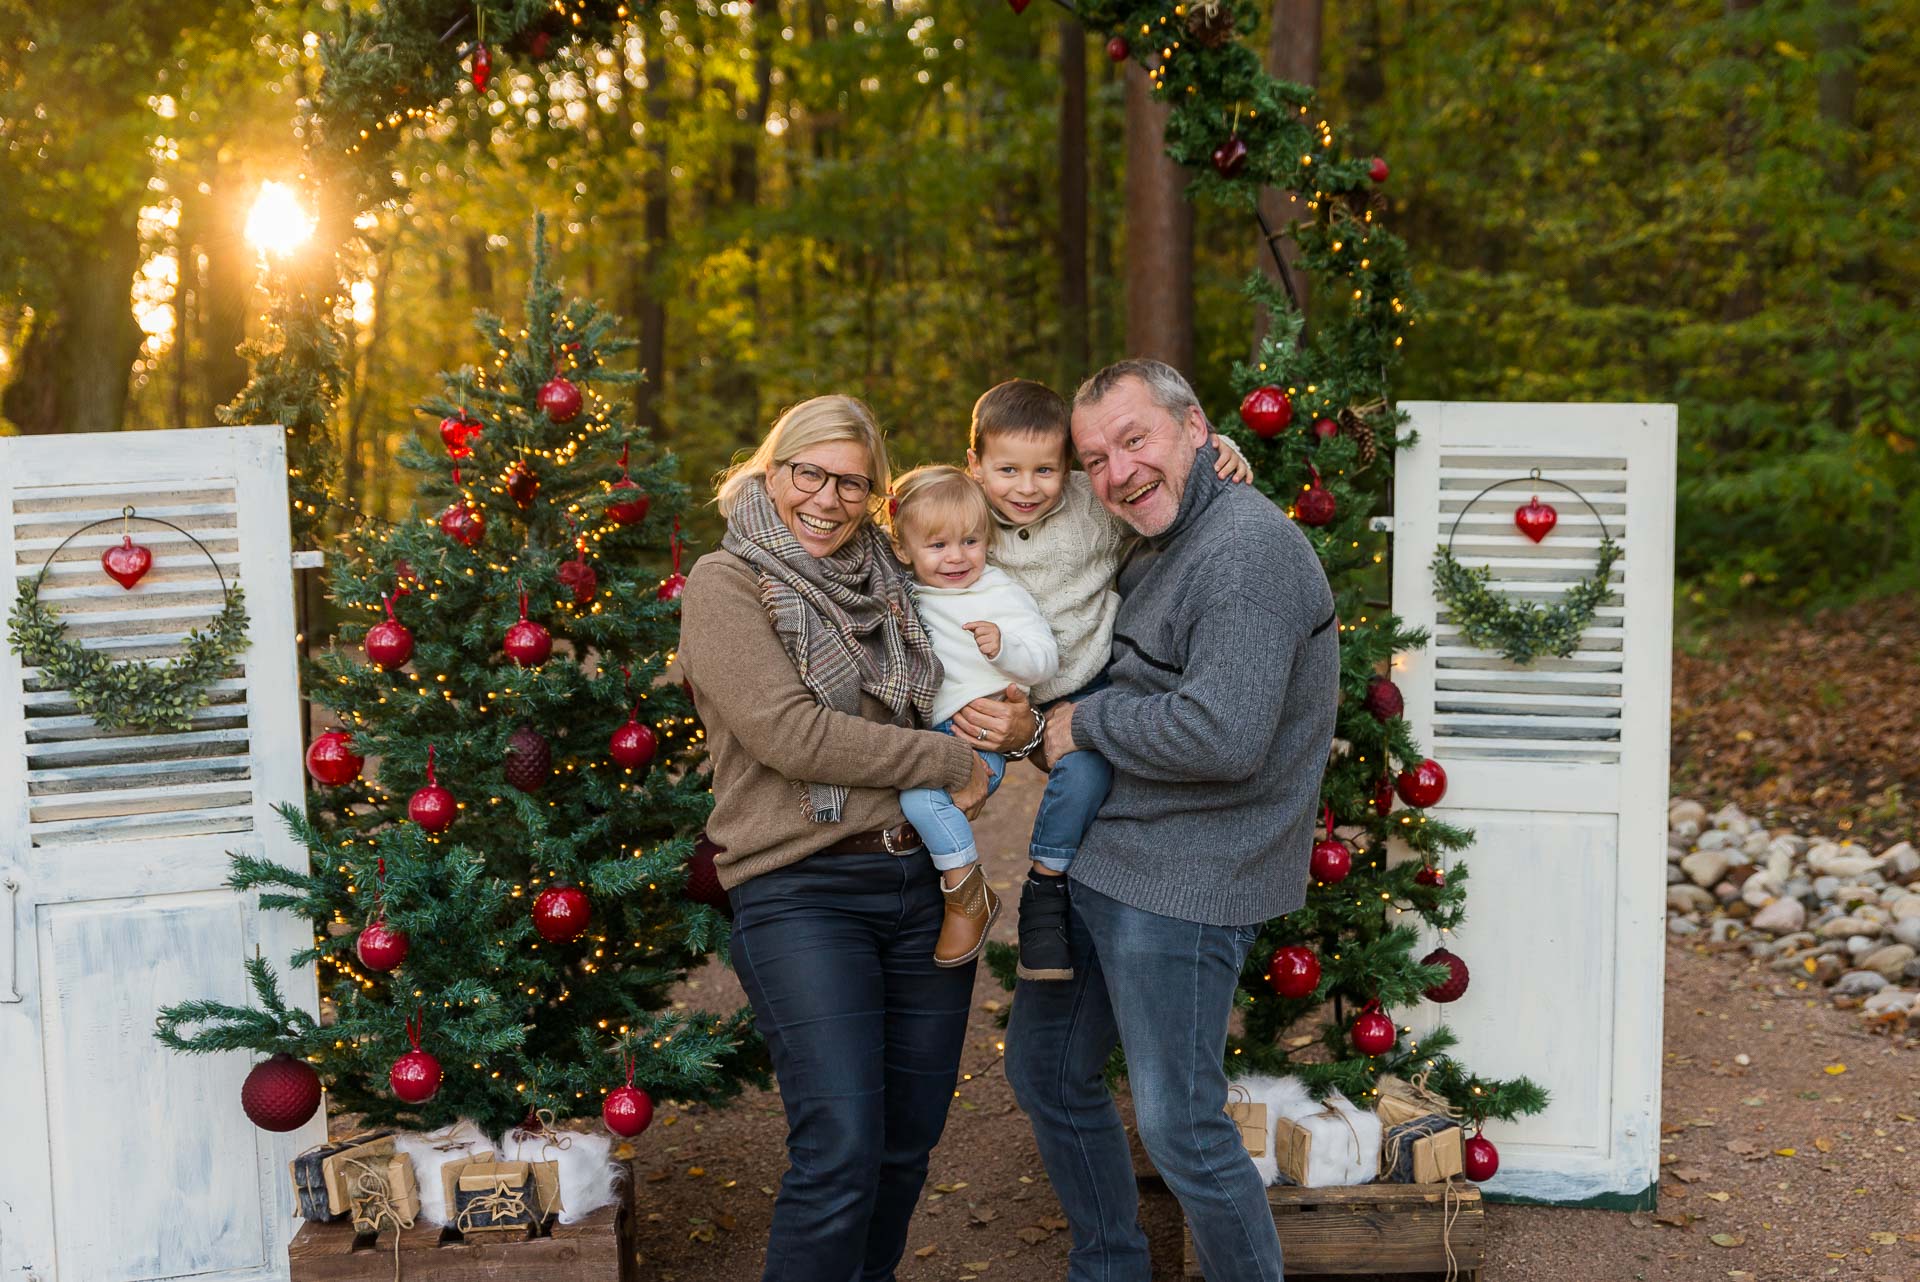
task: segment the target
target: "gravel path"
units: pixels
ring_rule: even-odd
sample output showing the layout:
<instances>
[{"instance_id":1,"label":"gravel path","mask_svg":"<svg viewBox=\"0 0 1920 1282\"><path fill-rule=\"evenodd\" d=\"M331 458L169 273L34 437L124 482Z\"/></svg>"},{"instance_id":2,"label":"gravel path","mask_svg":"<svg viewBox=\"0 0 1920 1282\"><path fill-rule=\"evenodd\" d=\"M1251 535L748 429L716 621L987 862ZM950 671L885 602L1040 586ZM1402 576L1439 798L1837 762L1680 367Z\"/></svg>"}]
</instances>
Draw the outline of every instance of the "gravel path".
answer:
<instances>
[{"instance_id":1,"label":"gravel path","mask_svg":"<svg viewBox=\"0 0 1920 1282\"><path fill-rule=\"evenodd\" d=\"M1642 1215L1505 1206L1490 1207L1488 1263L1480 1282L1748 1282L1792 1282L1829 1277L1920 1282L1920 1060L1859 1028L1856 1017L1816 1001L1740 958L1676 943L1668 952L1664 1094L1666 1172L1657 1213ZM997 1014L1008 997L983 969L957 1097L899 1276L906 1281L1056 1282L1065 1276L1067 1234L1025 1122L1001 1073ZM665 1107L637 1145L640 1274L652 1282L745 1282L759 1276L773 1192L785 1165L779 1098L770 1092L750 1094L722 1112ZM1015 888L1040 776L1017 765L980 827L990 869L994 883ZM690 1002L718 1007L740 999L731 974L713 967L691 985ZM1148 1219L1156 1242L1177 1249L1179 1222L1161 1215ZM995 934L1011 939L1010 911Z\"/></svg>"}]
</instances>

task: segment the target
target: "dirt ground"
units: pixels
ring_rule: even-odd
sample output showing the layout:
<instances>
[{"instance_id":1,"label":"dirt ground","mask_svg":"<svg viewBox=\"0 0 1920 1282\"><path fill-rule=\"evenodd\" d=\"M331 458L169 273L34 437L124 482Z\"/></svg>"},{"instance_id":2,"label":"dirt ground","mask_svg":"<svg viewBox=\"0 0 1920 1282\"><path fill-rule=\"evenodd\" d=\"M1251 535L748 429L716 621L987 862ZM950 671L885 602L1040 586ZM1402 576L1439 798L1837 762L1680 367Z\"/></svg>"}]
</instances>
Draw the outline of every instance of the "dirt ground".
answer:
<instances>
[{"instance_id":1,"label":"dirt ground","mask_svg":"<svg viewBox=\"0 0 1920 1282\"><path fill-rule=\"evenodd\" d=\"M1480 1282L1796 1282L1827 1277L1920 1282L1920 1061L1861 1030L1856 1015L1808 999L1740 958L1676 946L1669 948L1663 1100L1665 1170L1657 1212L1642 1215L1511 1206L1489 1208L1487 1262ZM909 1281L1053 1282L1065 1276L1068 1234L1026 1125L1001 1071L1001 1035L994 1016L1008 997L982 968L960 1085L899 1276ZM759 1277L774 1191L784 1167L784 1126L776 1094L760 1091L721 1111L664 1107L637 1146L640 1274L650 1282L748 1282ZM1017 765L980 826L994 884L1014 888L1040 775ZM740 999L731 974L715 966L690 983L689 1002L718 1009ZM1179 1220L1162 1206L1146 1217L1157 1248L1178 1254ZM1012 939L1011 912L995 934Z\"/></svg>"}]
</instances>

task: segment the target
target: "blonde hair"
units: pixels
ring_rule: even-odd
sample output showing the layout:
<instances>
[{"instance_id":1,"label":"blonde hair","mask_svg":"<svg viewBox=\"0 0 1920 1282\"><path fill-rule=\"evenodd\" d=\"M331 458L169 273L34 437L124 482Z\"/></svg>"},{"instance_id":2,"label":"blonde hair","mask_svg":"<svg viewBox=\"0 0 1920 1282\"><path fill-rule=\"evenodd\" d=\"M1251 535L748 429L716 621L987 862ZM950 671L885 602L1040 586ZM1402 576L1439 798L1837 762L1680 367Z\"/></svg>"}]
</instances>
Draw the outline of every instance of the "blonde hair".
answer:
<instances>
[{"instance_id":1,"label":"blonde hair","mask_svg":"<svg viewBox=\"0 0 1920 1282\"><path fill-rule=\"evenodd\" d=\"M818 444L851 441L863 445L869 454L873 486L867 512L871 516L890 487L890 467L884 437L869 406L855 397L833 394L815 397L788 408L776 420L759 446L745 459L737 459L716 478L716 505L723 519L728 518L743 486L754 476L765 478L773 469L793 460L801 451Z\"/></svg>"},{"instance_id":2,"label":"blonde hair","mask_svg":"<svg viewBox=\"0 0 1920 1282\"><path fill-rule=\"evenodd\" d=\"M962 532L989 533L992 528L990 509L984 491L965 471L948 464L920 466L903 475L893 486L892 519L892 537L895 548L904 551L902 540L908 526L921 533L941 528L944 521L958 520Z\"/></svg>"}]
</instances>

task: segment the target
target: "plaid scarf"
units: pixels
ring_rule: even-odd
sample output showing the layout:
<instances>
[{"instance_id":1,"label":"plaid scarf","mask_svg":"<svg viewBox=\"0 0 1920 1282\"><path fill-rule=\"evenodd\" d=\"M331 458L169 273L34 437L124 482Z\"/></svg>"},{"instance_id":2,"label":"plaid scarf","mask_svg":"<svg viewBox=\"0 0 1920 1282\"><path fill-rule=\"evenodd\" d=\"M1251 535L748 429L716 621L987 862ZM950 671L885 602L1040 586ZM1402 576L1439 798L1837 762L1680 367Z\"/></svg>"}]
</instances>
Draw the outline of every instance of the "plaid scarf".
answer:
<instances>
[{"instance_id":1,"label":"plaid scarf","mask_svg":"<svg viewBox=\"0 0 1920 1282\"><path fill-rule=\"evenodd\" d=\"M894 725L926 725L943 673L930 638L911 606L905 575L880 530L865 520L841 548L827 558L807 552L776 511L762 479L748 479L734 500L721 547L751 564L760 574L762 602L802 681L824 707L859 716L863 690L889 707ZM849 792L845 785L812 782L799 785L803 808L814 823L839 822Z\"/></svg>"}]
</instances>

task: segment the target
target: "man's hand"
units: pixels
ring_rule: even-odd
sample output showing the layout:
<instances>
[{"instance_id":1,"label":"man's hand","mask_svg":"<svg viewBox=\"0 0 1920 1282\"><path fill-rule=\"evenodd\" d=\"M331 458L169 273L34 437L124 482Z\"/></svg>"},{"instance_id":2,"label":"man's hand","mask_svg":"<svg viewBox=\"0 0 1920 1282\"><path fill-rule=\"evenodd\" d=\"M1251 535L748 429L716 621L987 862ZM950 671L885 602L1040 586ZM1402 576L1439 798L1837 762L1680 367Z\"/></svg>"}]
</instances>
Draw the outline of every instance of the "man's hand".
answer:
<instances>
[{"instance_id":1,"label":"man's hand","mask_svg":"<svg viewBox=\"0 0 1920 1282\"><path fill-rule=\"evenodd\" d=\"M972 756L969 782L960 790L950 794L951 799L970 819L976 817L982 808L989 794L990 773L984 760L976 751Z\"/></svg>"},{"instance_id":2,"label":"man's hand","mask_svg":"<svg viewBox=\"0 0 1920 1282\"><path fill-rule=\"evenodd\" d=\"M1245 483L1252 481L1253 473L1251 465L1232 440L1215 432L1210 441L1216 448L1218 452L1215 468L1218 476L1230 482Z\"/></svg>"},{"instance_id":3,"label":"man's hand","mask_svg":"<svg viewBox=\"0 0 1920 1282\"><path fill-rule=\"evenodd\" d=\"M971 633L982 655L989 660L997 659L1001 648L1001 632L995 623L984 621L963 623L963 628Z\"/></svg>"},{"instance_id":4,"label":"man's hand","mask_svg":"<svg viewBox=\"0 0 1920 1282\"><path fill-rule=\"evenodd\" d=\"M1043 740L1042 749L1049 765L1056 763L1065 755L1077 750L1072 736L1073 704L1068 701L1053 705L1049 710Z\"/></svg>"},{"instance_id":5,"label":"man's hand","mask_svg":"<svg viewBox=\"0 0 1920 1282\"><path fill-rule=\"evenodd\" d=\"M1036 718L1027 695L1018 685L1008 685L1004 698L986 697L974 700L961 709L953 718L953 733L977 750L988 750L1006 753L1021 747L1031 739L1036 725Z\"/></svg>"}]
</instances>

